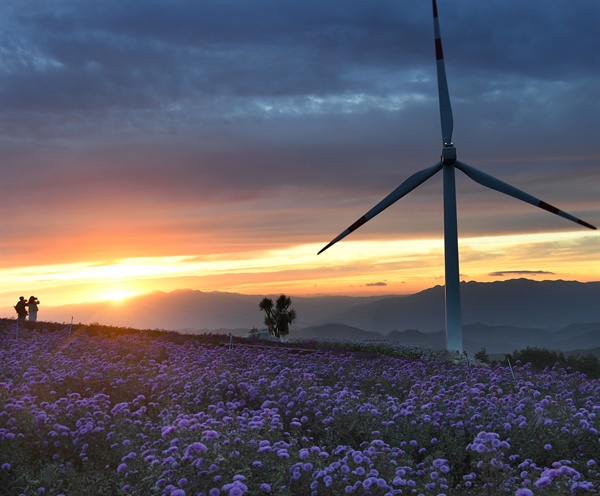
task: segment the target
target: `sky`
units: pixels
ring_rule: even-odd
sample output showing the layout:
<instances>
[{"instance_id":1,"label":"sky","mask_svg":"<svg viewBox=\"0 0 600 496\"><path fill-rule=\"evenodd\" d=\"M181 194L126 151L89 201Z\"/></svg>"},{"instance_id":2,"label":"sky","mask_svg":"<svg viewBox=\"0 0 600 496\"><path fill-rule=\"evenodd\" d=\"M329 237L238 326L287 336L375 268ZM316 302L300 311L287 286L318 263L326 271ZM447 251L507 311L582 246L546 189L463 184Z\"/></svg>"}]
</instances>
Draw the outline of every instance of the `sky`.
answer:
<instances>
[{"instance_id":1,"label":"sky","mask_svg":"<svg viewBox=\"0 0 600 496\"><path fill-rule=\"evenodd\" d=\"M442 173L435 176L342 241L317 257L319 250L415 172L437 164L442 149L431 2L423 0L369 1L197 1L56 1L2 0L0 7L0 307L3 315L22 296L36 295L47 306L119 298L155 290L193 289L251 294L336 295L409 294L444 283ZM453 139L459 159L598 227L600 221L600 2L578 0L438 1L438 10L454 123ZM522 278L600 281L600 234L477 184L457 170L460 279L488 281Z\"/></svg>"}]
</instances>

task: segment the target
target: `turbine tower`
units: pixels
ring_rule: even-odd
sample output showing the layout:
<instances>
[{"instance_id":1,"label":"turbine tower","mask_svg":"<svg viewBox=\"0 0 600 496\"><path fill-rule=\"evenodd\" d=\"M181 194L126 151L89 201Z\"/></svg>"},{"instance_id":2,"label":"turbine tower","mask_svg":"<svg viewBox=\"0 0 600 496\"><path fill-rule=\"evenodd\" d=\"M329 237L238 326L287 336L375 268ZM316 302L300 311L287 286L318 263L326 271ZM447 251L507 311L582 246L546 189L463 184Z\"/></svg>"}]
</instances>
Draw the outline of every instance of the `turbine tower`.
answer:
<instances>
[{"instance_id":1,"label":"turbine tower","mask_svg":"<svg viewBox=\"0 0 600 496\"><path fill-rule=\"evenodd\" d=\"M455 169L458 169L479 184L531 204L591 229L596 229L596 227L565 212L510 185L457 160L456 148L452 142L453 118L445 69L438 17L436 0L432 0L439 101L443 146L440 161L436 164L412 175L386 197L318 252L321 253L354 231L443 169L444 246L445 262L445 289L446 347L448 351L463 353L460 290L455 175Z\"/></svg>"}]
</instances>

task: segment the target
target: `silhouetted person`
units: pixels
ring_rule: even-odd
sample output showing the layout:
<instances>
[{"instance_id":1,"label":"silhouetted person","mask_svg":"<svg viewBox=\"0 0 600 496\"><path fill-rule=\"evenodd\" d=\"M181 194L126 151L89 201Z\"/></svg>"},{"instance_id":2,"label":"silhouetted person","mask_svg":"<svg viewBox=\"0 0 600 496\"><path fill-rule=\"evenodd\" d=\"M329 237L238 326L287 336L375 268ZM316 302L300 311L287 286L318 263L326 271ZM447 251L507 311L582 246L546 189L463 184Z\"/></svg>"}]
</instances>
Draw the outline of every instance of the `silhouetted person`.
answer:
<instances>
[{"instance_id":1,"label":"silhouetted person","mask_svg":"<svg viewBox=\"0 0 600 496\"><path fill-rule=\"evenodd\" d=\"M33 322L37 321L37 318L38 306L40 302L35 296L31 296L29 299L27 304L29 313L29 321Z\"/></svg>"},{"instance_id":2,"label":"silhouetted person","mask_svg":"<svg viewBox=\"0 0 600 496\"><path fill-rule=\"evenodd\" d=\"M20 296L19 300L15 306L14 307L17 313L18 317L17 316L18 323L23 323L25 320L28 314L27 309L27 303L23 296Z\"/></svg>"}]
</instances>

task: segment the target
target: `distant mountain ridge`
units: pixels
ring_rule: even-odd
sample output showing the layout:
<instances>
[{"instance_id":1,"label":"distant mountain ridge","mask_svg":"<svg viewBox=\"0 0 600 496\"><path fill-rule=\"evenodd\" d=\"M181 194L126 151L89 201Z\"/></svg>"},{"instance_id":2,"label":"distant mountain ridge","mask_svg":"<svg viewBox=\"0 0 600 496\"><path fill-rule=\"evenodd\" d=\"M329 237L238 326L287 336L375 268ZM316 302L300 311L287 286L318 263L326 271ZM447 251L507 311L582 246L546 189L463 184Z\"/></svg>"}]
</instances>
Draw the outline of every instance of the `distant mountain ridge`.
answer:
<instances>
[{"instance_id":1,"label":"distant mountain ridge","mask_svg":"<svg viewBox=\"0 0 600 496\"><path fill-rule=\"evenodd\" d=\"M516 279L507 281L486 283L470 282L461 282L462 321L466 324L476 323L556 330L575 323L600 322L600 282L583 283L574 281L534 281L526 279ZM392 297L355 307L347 311L341 312L328 318L330 322L344 324L375 332L386 333L392 330L413 329L424 331L437 331L445 328L444 303L444 286L438 286L406 297Z\"/></svg>"},{"instance_id":2,"label":"distant mountain ridge","mask_svg":"<svg viewBox=\"0 0 600 496\"><path fill-rule=\"evenodd\" d=\"M506 326L493 326L478 323L463 325L463 340L464 350L472 354L485 347L488 353L509 353L517 349L523 349L527 347L545 348L562 351L581 350L600 348L600 323L579 324L566 327L557 331ZM325 324L299 330L296 335L300 338L312 338L319 337L324 338L367 339L382 339L424 345L436 348L445 348L445 331L429 332L423 332L411 329L402 331L392 331L385 335L379 333L366 331L341 324Z\"/></svg>"},{"instance_id":3,"label":"distant mountain ridge","mask_svg":"<svg viewBox=\"0 0 600 496\"><path fill-rule=\"evenodd\" d=\"M565 350L600 346L600 282L583 283L574 281L534 281L523 278L499 282L483 283L461 282L464 344L466 349L486 347L490 353L500 349L510 351L519 346L558 346ZM291 297L299 318L292 328L292 337L337 337L353 339L387 338L444 347L444 287L437 286L412 295L404 296L350 297L343 296ZM253 327L262 328L264 316L257 305L264 296L190 290L177 290L168 293L158 292L131 298L122 303L105 302L41 309L40 319L66 323L73 317L75 322L125 326L147 329L183 330L187 332L216 331L242 335Z\"/></svg>"}]
</instances>

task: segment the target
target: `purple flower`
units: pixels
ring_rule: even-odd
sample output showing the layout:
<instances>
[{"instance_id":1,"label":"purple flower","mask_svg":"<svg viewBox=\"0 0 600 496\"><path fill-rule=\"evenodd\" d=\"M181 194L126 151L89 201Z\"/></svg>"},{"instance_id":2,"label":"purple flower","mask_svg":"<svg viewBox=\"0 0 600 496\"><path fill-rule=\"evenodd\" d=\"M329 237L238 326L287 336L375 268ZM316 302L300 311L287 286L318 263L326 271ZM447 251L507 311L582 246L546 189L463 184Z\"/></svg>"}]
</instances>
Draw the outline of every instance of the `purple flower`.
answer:
<instances>
[{"instance_id":1,"label":"purple flower","mask_svg":"<svg viewBox=\"0 0 600 496\"><path fill-rule=\"evenodd\" d=\"M112 408L111 413L114 416L121 412L122 411L127 409L128 405L128 403L126 402L121 402L123 403L119 403Z\"/></svg>"},{"instance_id":2,"label":"purple flower","mask_svg":"<svg viewBox=\"0 0 600 496\"><path fill-rule=\"evenodd\" d=\"M536 481L534 485L537 487L544 487L551 484L551 480L549 477L543 476L545 477L541 477L538 481Z\"/></svg>"},{"instance_id":3,"label":"purple flower","mask_svg":"<svg viewBox=\"0 0 600 496\"><path fill-rule=\"evenodd\" d=\"M575 482L571 487L571 492L575 492L579 490L580 489L584 491L593 490L594 486L591 482L583 481L581 482Z\"/></svg>"},{"instance_id":4,"label":"purple flower","mask_svg":"<svg viewBox=\"0 0 600 496\"><path fill-rule=\"evenodd\" d=\"M240 475L236 475L234 478L234 482L230 484L227 484L222 487L223 491L229 491L229 496L241 496L248 490L247 486L240 482L246 478Z\"/></svg>"},{"instance_id":5,"label":"purple flower","mask_svg":"<svg viewBox=\"0 0 600 496\"><path fill-rule=\"evenodd\" d=\"M550 444L545 444L544 447L545 450L548 451L552 450L552 445Z\"/></svg>"},{"instance_id":6,"label":"purple flower","mask_svg":"<svg viewBox=\"0 0 600 496\"><path fill-rule=\"evenodd\" d=\"M530 489L524 488L520 489L518 489L515 494L515 496L533 496L533 492Z\"/></svg>"},{"instance_id":7,"label":"purple flower","mask_svg":"<svg viewBox=\"0 0 600 496\"><path fill-rule=\"evenodd\" d=\"M205 430L203 433L203 439L207 440L211 440L219 438L219 433L213 430Z\"/></svg>"},{"instance_id":8,"label":"purple flower","mask_svg":"<svg viewBox=\"0 0 600 496\"><path fill-rule=\"evenodd\" d=\"M195 442L191 444L185 449L184 456L188 457L193 453L198 453L207 451L208 449L203 443L199 442Z\"/></svg>"},{"instance_id":9,"label":"purple flower","mask_svg":"<svg viewBox=\"0 0 600 496\"><path fill-rule=\"evenodd\" d=\"M174 431L176 430L176 427L174 426L166 426L161 429L161 434L163 438L165 438Z\"/></svg>"},{"instance_id":10,"label":"purple flower","mask_svg":"<svg viewBox=\"0 0 600 496\"><path fill-rule=\"evenodd\" d=\"M266 483L263 483L260 485L260 489L265 492L271 492L271 487L270 485Z\"/></svg>"}]
</instances>

